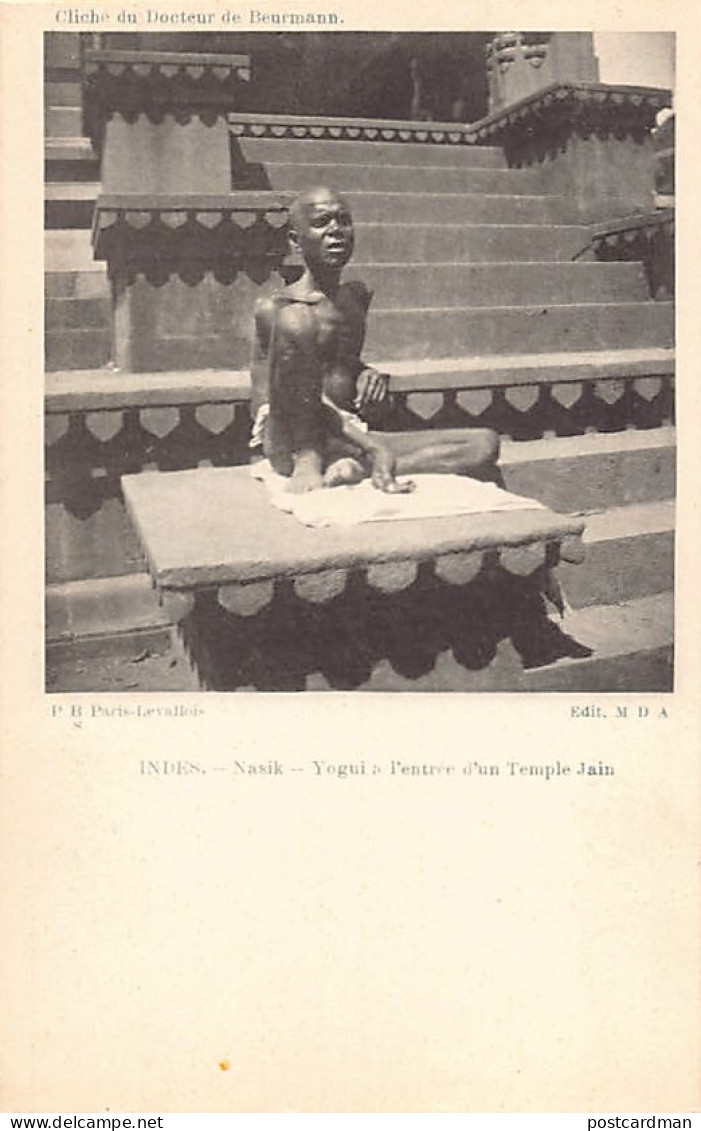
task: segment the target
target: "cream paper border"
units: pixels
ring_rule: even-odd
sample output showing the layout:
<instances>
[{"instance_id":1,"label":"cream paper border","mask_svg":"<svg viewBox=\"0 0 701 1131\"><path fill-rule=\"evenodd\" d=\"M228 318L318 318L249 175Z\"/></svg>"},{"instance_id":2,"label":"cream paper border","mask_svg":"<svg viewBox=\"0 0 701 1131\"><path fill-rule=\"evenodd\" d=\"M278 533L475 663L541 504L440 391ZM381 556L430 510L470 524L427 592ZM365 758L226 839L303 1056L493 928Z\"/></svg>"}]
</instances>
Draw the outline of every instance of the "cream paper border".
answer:
<instances>
[{"instance_id":1,"label":"cream paper border","mask_svg":"<svg viewBox=\"0 0 701 1131\"><path fill-rule=\"evenodd\" d=\"M196 720L51 719L51 704L114 705L117 695L45 696L42 687L42 33L54 28L54 6L0 4L2 144L2 375L2 663L2 953L0 1107L3 1111L121 1112L684 1112L699 1108L699 654L697 576L700 401L697 146L701 120L697 30L694 11L681 3L483 3L338 0L348 30L506 28L677 30L680 235L680 481L677 689L672 696L618 696L633 718L572 720L572 705L612 703L608 695L182 696L206 712ZM338 778L143 777L141 758L263 761L273 757L286 763L465 759L614 763L615 778L535 780ZM173 702L169 695L138 696L142 705Z\"/></svg>"}]
</instances>

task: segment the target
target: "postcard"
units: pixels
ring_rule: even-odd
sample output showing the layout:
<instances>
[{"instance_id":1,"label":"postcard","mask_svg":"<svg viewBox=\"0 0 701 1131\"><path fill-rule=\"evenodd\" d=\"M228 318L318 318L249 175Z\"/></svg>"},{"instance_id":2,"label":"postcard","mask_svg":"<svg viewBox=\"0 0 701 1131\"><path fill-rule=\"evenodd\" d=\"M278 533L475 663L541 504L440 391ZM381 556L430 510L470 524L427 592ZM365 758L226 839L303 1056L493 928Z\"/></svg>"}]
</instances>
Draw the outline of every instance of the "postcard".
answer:
<instances>
[{"instance_id":1,"label":"postcard","mask_svg":"<svg viewBox=\"0 0 701 1131\"><path fill-rule=\"evenodd\" d=\"M199 3L89 3L2 4L3 632L2 656L3 874L2 1111L16 1113L691 1113L699 1111L699 659L694 559L698 508L694 132L699 120L693 18L678 5L592 5L585 21L562 5L406 6Z\"/></svg>"}]
</instances>

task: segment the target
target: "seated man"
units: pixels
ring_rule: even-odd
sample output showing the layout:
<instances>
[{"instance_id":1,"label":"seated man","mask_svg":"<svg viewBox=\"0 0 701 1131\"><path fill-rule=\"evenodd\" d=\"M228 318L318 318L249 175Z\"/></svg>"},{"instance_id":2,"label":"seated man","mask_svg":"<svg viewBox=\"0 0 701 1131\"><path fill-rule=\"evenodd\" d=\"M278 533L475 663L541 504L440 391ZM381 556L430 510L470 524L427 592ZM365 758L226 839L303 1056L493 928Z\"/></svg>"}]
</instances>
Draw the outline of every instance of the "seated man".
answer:
<instances>
[{"instance_id":1,"label":"seated man","mask_svg":"<svg viewBox=\"0 0 701 1131\"><path fill-rule=\"evenodd\" d=\"M457 473L482 478L495 478L499 444L495 432L485 429L380 434L369 430L361 415L373 419L388 397L388 377L364 365L360 357L371 295L361 283L342 283L341 275L353 252L354 237L351 214L345 201L330 189L319 187L298 196L290 211L290 241L300 250L306 269L299 280L273 295L258 300L255 313L255 339L252 367L254 426L252 448L261 445L275 472L290 477L290 489L297 493L371 477L376 488L391 493L413 489L412 482L397 482L396 474Z\"/></svg>"}]
</instances>

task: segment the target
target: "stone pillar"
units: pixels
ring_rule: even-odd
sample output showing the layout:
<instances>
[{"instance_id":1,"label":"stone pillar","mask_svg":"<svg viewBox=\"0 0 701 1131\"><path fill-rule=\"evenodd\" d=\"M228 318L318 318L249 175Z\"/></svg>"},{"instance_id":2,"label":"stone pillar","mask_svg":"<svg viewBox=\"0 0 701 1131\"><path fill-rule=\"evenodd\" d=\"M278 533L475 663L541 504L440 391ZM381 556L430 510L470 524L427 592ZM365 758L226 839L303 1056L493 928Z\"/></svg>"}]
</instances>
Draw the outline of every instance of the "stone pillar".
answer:
<instances>
[{"instance_id":1,"label":"stone pillar","mask_svg":"<svg viewBox=\"0 0 701 1131\"><path fill-rule=\"evenodd\" d=\"M104 50L86 50L84 58L83 102L85 127L101 157L101 180L104 193L195 193L224 194L231 190L231 161L226 114L233 110L245 110L250 76L250 59L242 55L202 54L150 51L117 50L111 47Z\"/></svg>"},{"instance_id":2,"label":"stone pillar","mask_svg":"<svg viewBox=\"0 0 701 1131\"><path fill-rule=\"evenodd\" d=\"M130 121L117 113L106 123L103 147L102 172L102 189L105 194L121 193L200 194L222 195L231 192L231 162L228 127L223 115L208 125L195 115L189 122L180 123L171 115L164 115L160 121L151 121L145 113Z\"/></svg>"},{"instance_id":3,"label":"stone pillar","mask_svg":"<svg viewBox=\"0 0 701 1131\"><path fill-rule=\"evenodd\" d=\"M160 192L102 195L97 202L93 234L94 258L107 262L112 286L114 322L114 357L118 368L125 372L150 372L183 369L246 369L250 359L250 337L254 304L262 286L280 287L279 269L286 252L287 205L265 193L189 194L182 191L169 196Z\"/></svg>"},{"instance_id":4,"label":"stone pillar","mask_svg":"<svg viewBox=\"0 0 701 1131\"><path fill-rule=\"evenodd\" d=\"M549 60L553 76L551 82L599 83L599 65L594 50L594 38L591 32L556 32L551 35L549 43Z\"/></svg>"},{"instance_id":5,"label":"stone pillar","mask_svg":"<svg viewBox=\"0 0 701 1131\"><path fill-rule=\"evenodd\" d=\"M556 82L598 82L598 63L594 53L593 34L586 32L508 32L497 34L486 47L486 62L489 92L489 112L494 113Z\"/></svg>"}]
</instances>

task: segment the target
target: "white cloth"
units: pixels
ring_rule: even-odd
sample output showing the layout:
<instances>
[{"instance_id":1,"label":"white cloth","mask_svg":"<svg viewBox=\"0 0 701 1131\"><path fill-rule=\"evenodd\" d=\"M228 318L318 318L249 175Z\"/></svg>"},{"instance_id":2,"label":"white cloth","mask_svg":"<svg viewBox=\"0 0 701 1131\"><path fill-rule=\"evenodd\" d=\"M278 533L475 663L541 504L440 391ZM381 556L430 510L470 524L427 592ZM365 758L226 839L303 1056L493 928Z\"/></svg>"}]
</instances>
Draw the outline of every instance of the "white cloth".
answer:
<instances>
[{"instance_id":1,"label":"white cloth","mask_svg":"<svg viewBox=\"0 0 701 1131\"><path fill-rule=\"evenodd\" d=\"M458 515L545 508L537 501L507 492L495 485L462 476L447 474L420 474L411 477L416 486L412 493L391 495L376 490L368 478L357 484L320 489L297 495L289 491L290 480L274 471L267 460L260 460L251 466L251 474L268 488L271 503L279 509L291 514L305 525L313 527L336 525L348 526L368 522L446 517Z\"/></svg>"},{"instance_id":2,"label":"white cloth","mask_svg":"<svg viewBox=\"0 0 701 1131\"><path fill-rule=\"evenodd\" d=\"M248 447L253 451L263 448L266 425L270 414L270 404L266 401L259 408L252 426L251 435ZM326 397L322 395L322 401L334 409L344 422L351 425L363 433L368 433L369 425L356 414L341 409Z\"/></svg>"},{"instance_id":3,"label":"white cloth","mask_svg":"<svg viewBox=\"0 0 701 1131\"><path fill-rule=\"evenodd\" d=\"M268 402L261 405L257 413L252 427L251 436L249 442L249 448L252 450L262 449L263 447L266 423L269 417L270 407Z\"/></svg>"}]
</instances>

